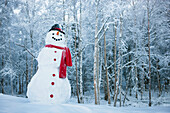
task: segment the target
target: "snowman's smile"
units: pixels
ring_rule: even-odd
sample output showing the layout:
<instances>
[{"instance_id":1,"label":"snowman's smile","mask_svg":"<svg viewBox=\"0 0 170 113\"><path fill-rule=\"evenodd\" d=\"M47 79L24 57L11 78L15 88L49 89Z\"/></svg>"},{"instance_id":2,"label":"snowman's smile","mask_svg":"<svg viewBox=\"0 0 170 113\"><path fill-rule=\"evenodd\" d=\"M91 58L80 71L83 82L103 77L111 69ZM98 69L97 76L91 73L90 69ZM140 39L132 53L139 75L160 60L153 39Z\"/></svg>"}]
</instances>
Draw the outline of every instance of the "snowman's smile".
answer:
<instances>
[{"instance_id":1,"label":"snowman's smile","mask_svg":"<svg viewBox=\"0 0 170 113\"><path fill-rule=\"evenodd\" d=\"M62 38L58 39L57 39L53 37L51 38L55 40L55 41L59 41L63 39Z\"/></svg>"}]
</instances>

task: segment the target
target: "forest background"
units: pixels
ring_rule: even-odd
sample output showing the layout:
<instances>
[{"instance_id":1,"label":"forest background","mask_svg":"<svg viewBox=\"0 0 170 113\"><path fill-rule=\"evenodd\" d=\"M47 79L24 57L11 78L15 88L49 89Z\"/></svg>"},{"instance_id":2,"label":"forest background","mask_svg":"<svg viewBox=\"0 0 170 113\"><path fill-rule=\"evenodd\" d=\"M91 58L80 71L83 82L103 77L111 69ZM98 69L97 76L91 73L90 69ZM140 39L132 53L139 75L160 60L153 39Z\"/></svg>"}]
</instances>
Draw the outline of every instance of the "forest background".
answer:
<instances>
[{"instance_id":1,"label":"forest background","mask_svg":"<svg viewBox=\"0 0 170 113\"><path fill-rule=\"evenodd\" d=\"M1 0L0 3L0 93L19 96L26 97L27 85L38 69L38 64L36 58L41 50L45 45L45 38L48 31L54 24L59 23L63 25L66 33L67 45L70 48L72 56L73 66L68 68L67 76L70 82L72 91L72 98L76 97L78 103L88 103L93 102L97 104L104 100L108 101L108 104L112 104L115 106L130 105L129 102L134 103L140 102L144 103L148 103L149 106L154 105L158 105L164 103L163 98L168 98L170 87L169 81L170 79L170 27L170 14L169 12L170 0Z\"/></svg>"}]
</instances>

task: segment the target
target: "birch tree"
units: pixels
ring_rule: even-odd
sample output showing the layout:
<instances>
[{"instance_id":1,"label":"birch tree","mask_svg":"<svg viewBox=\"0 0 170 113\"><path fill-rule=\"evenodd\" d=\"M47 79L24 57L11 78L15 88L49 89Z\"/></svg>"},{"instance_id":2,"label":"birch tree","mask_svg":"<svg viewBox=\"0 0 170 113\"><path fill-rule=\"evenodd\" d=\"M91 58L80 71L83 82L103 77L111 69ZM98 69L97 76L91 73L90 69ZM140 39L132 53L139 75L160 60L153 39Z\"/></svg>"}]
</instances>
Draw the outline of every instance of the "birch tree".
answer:
<instances>
[{"instance_id":1,"label":"birch tree","mask_svg":"<svg viewBox=\"0 0 170 113\"><path fill-rule=\"evenodd\" d=\"M107 69L107 57L106 57L106 37L105 37L105 33L104 33L104 63L105 63L105 71L107 71L105 72L106 73L106 83L107 83L107 96L108 96L108 104L111 104L111 99L110 99L110 88L109 87L108 69ZM105 31L104 31L105 32Z\"/></svg>"},{"instance_id":2,"label":"birch tree","mask_svg":"<svg viewBox=\"0 0 170 113\"><path fill-rule=\"evenodd\" d=\"M149 0L147 0L147 11L148 25L148 50L149 64L149 70L148 74L149 78L149 106L151 106L151 66L150 53L150 17L149 4Z\"/></svg>"},{"instance_id":3,"label":"birch tree","mask_svg":"<svg viewBox=\"0 0 170 113\"><path fill-rule=\"evenodd\" d=\"M96 7L95 11L96 9L95 18L96 21L95 26L95 43L94 58L94 88L95 100L95 104L98 104L97 99L97 91L96 87L97 83L96 78L98 75L97 74L98 70L97 66L98 62L97 61L98 57L97 59L98 55L97 57L98 53L98 35L97 37L98 29L98 11L99 1L101 0L95 0Z\"/></svg>"},{"instance_id":4,"label":"birch tree","mask_svg":"<svg viewBox=\"0 0 170 113\"><path fill-rule=\"evenodd\" d=\"M74 14L73 12L74 21L77 23L73 24L74 26L74 32L75 46L75 66L76 70L75 68L76 72L76 91L78 103L80 103L79 91L79 87L78 84L79 86L78 79L78 67L77 56L78 58L77 53L77 45L78 47L77 42L78 38L77 40L77 36L78 32L77 34L78 27L77 22L77 18L76 5L76 1L74 0L73 3L74 1L73 5L74 3Z\"/></svg>"},{"instance_id":5,"label":"birch tree","mask_svg":"<svg viewBox=\"0 0 170 113\"><path fill-rule=\"evenodd\" d=\"M121 76L122 72L119 71L122 71L122 65L121 67L122 63L122 41L121 43L122 39L122 22L123 16L122 18L123 14L121 14L120 17L120 31L119 44L119 55L118 68L118 73L116 85L116 94L114 100L114 105L116 108L117 97L118 99L118 94L120 94L121 96L120 89L121 91L120 87L121 89L120 84L121 86L120 82L120 78L122 75Z\"/></svg>"},{"instance_id":6,"label":"birch tree","mask_svg":"<svg viewBox=\"0 0 170 113\"><path fill-rule=\"evenodd\" d=\"M135 94L136 98L137 100L138 98L138 92L137 94L138 88L138 78L137 65L137 56L138 58L137 51L137 44L138 46L137 39L138 41L136 31L134 31L134 35L135 47L135 56L134 54L135 58L134 56L135 62L135 67L134 65L135 71L135 88L136 96ZM136 20L137 22L136 18L136 14L135 7L136 9L135 4L133 0L133 5L134 9L133 7L134 15L134 28L136 28Z\"/></svg>"},{"instance_id":7,"label":"birch tree","mask_svg":"<svg viewBox=\"0 0 170 113\"><path fill-rule=\"evenodd\" d=\"M116 46L117 40L117 21L115 21L114 28L114 75L115 79L114 86L114 90L113 101L115 99L116 89L117 77L116 64L116 53L117 49L116 51L117 44ZM116 19L115 18L115 20L116 20Z\"/></svg>"},{"instance_id":8,"label":"birch tree","mask_svg":"<svg viewBox=\"0 0 170 113\"><path fill-rule=\"evenodd\" d=\"M81 0L80 1L80 21L79 19L80 23L80 42L79 51L81 51L80 54L80 103L84 103L83 94L83 82L82 75L83 77L82 73L83 75L82 70L82 56L83 58L82 54L82 50L81 52L82 48L82 23L81 25L82 21L82 4Z\"/></svg>"}]
</instances>

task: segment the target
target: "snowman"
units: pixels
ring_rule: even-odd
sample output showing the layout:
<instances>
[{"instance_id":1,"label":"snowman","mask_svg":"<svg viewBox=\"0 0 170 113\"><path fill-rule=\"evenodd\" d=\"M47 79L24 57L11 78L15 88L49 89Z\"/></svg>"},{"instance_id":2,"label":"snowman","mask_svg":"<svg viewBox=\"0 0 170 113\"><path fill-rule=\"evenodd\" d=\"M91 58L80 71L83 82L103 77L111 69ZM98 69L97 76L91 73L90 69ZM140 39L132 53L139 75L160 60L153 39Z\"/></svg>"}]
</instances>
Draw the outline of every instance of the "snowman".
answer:
<instances>
[{"instance_id":1,"label":"snowman","mask_svg":"<svg viewBox=\"0 0 170 113\"><path fill-rule=\"evenodd\" d=\"M69 48L67 48L65 44L66 40L64 36L65 33L61 30L61 25L57 24L55 24L50 30L47 34L46 39L45 41L46 45L40 52L37 59L38 63L38 69L36 73L32 78L27 88L27 96L31 102L35 102L55 104L62 103L66 102L70 97L71 93L71 89L70 84L66 76L66 70L67 66L72 66L72 63L71 56Z\"/></svg>"}]
</instances>

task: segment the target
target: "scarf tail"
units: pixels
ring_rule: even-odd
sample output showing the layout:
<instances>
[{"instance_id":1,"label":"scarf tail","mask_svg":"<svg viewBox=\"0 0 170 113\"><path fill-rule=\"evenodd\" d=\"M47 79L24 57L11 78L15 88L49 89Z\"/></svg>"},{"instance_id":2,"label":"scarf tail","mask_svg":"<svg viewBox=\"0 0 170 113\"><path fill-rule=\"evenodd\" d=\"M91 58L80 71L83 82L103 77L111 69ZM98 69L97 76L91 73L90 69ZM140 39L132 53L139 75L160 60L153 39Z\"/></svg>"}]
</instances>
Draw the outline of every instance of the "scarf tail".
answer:
<instances>
[{"instance_id":1,"label":"scarf tail","mask_svg":"<svg viewBox=\"0 0 170 113\"><path fill-rule=\"evenodd\" d=\"M62 53L61 61L60 64L59 77L60 78L66 78L67 65L68 66L72 66L72 62L71 55L69 48L65 47Z\"/></svg>"}]
</instances>

